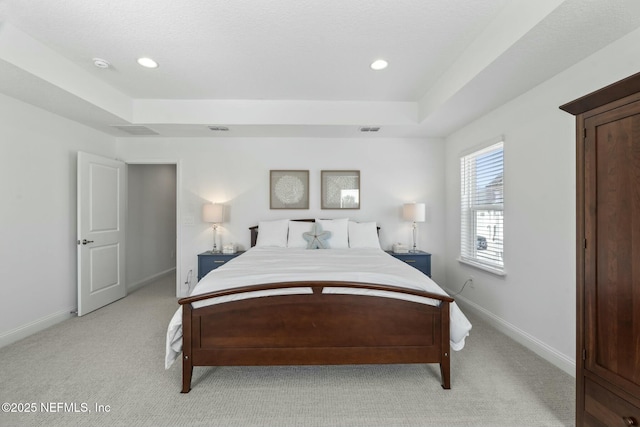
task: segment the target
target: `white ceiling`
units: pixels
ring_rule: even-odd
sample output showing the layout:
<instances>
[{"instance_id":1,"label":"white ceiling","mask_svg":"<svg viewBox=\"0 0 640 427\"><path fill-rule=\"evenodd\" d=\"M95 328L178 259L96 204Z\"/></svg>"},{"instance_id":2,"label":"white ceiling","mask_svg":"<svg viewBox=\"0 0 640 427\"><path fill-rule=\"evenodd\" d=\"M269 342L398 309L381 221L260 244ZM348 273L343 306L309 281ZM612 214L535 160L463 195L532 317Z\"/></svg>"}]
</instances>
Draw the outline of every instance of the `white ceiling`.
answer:
<instances>
[{"instance_id":1,"label":"white ceiling","mask_svg":"<svg viewBox=\"0 0 640 427\"><path fill-rule=\"evenodd\" d=\"M117 136L131 136L113 126L141 125L163 136L333 136L414 137L443 136L522 93L640 26L640 3L636 0L293 0L187 0L121 0L99 1L75 0L0 0L0 92ZM161 65L156 70L143 69L135 62L139 56L151 56ZM389 60L388 69L373 72L368 65L377 58ZM110 69L95 68L92 57L110 61ZM379 133L361 134L361 126L381 126ZM211 132L207 125L228 126L228 132Z\"/></svg>"}]
</instances>

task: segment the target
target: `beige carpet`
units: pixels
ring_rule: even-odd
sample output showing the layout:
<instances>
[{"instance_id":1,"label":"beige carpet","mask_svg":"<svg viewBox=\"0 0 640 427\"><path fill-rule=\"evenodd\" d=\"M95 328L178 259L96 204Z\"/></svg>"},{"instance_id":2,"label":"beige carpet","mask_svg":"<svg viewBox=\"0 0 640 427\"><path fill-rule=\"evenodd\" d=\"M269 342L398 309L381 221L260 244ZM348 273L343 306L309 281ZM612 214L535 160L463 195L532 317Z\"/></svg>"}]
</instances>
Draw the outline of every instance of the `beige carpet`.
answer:
<instances>
[{"instance_id":1,"label":"beige carpet","mask_svg":"<svg viewBox=\"0 0 640 427\"><path fill-rule=\"evenodd\" d=\"M166 327L177 305L174 295L175 278L170 276L143 288L119 301L81 318L72 319L0 350L0 401L14 403L14 409L36 409L30 413L0 413L0 426L276 426L280 427L315 426L570 426L574 425L574 379L468 313L474 327L463 351L452 353L452 390L441 390L438 367L428 365L194 368L193 391L185 395L179 393L181 385L181 367L179 362L166 371L163 364Z\"/></svg>"}]
</instances>

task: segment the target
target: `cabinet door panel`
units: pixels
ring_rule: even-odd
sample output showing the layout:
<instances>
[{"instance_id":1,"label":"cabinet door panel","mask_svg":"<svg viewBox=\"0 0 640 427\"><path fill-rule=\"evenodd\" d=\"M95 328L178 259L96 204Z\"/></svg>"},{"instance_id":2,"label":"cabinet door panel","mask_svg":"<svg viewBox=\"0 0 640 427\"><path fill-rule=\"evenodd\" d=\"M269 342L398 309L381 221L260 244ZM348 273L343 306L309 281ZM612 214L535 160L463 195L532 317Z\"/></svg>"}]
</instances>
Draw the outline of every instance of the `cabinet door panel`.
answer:
<instances>
[{"instance_id":1,"label":"cabinet door panel","mask_svg":"<svg viewBox=\"0 0 640 427\"><path fill-rule=\"evenodd\" d=\"M635 103L586 119L587 136L585 144L585 234L588 243L585 255L585 293L587 358L585 362L586 368L598 374L632 394L640 395L640 114Z\"/></svg>"}]
</instances>

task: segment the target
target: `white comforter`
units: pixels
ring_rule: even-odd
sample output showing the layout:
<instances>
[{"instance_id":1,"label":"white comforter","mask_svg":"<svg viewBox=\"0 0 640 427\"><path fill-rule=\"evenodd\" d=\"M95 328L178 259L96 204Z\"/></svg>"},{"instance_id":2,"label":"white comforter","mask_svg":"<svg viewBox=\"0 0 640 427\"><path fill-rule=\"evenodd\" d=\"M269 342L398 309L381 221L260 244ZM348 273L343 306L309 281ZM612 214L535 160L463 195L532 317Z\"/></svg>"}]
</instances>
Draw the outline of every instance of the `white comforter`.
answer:
<instances>
[{"instance_id":1,"label":"white comforter","mask_svg":"<svg viewBox=\"0 0 640 427\"><path fill-rule=\"evenodd\" d=\"M447 295L434 281L416 269L378 249L346 249L312 250L292 248L262 248L254 247L206 275L194 288L190 295L200 294L223 289L259 284L304 280L339 281L363 282L397 286L426 291L442 295ZM180 307L171 319L167 332L165 366L168 370L182 350L182 311ZM450 332L451 348L457 351L464 347L465 339L471 329L471 324L454 302L450 308ZM195 303L194 307L231 301L240 299L274 295L312 293L310 288L295 288L231 295ZM327 288L324 292L343 293L355 293L405 299L434 305L438 302L428 298L390 292L342 288Z\"/></svg>"}]
</instances>

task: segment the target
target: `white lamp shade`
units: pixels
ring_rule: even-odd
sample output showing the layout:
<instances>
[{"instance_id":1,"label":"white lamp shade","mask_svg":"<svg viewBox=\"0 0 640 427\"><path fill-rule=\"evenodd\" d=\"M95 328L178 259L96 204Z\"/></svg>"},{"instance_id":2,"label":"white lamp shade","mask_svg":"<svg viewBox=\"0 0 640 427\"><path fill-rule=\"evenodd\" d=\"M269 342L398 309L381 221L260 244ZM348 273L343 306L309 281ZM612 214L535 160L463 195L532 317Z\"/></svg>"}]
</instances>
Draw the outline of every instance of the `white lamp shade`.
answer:
<instances>
[{"instance_id":1,"label":"white lamp shade","mask_svg":"<svg viewBox=\"0 0 640 427\"><path fill-rule=\"evenodd\" d=\"M223 222L224 218L224 205L220 204L208 203L203 205L203 214L202 212L204 222L215 223L219 223Z\"/></svg>"},{"instance_id":2,"label":"white lamp shade","mask_svg":"<svg viewBox=\"0 0 640 427\"><path fill-rule=\"evenodd\" d=\"M425 213L426 211L424 203L407 203L403 205L403 218L405 221L420 222L424 222L426 217Z\"/></svg>"}]
</instances>

